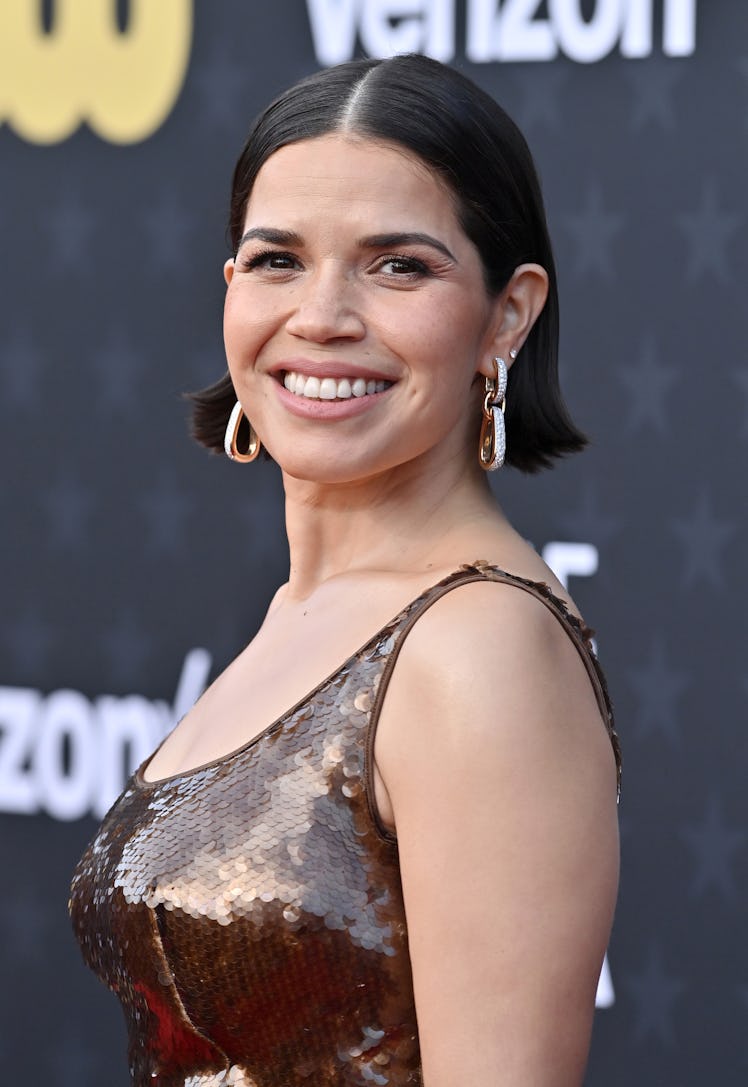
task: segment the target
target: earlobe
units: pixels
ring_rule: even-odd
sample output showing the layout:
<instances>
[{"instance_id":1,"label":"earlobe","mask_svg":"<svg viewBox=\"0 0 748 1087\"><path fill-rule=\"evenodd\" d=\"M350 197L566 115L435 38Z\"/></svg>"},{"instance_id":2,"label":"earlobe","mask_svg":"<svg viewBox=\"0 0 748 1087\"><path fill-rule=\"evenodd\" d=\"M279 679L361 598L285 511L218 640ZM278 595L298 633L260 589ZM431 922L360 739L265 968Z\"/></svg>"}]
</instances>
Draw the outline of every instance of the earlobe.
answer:
<instances>
[{"instance_id":1,"label":"earlobe","mask_svg":"<svg viewBox=\"0 0 748 1087\"><path fill-rule=\"evenodd\" d=\"M496 358L500 357L497 352L492 353L490 352L481 357L477 369L477 374L484 378L495 378L497 370Z\"/></svg>"},{"instance_id":2,"label":"earlobe","mask_svg":"<svg viewBox=\"0 0 748 1087\"><path fill-rule=\"evenodd\" d=\"M225 263L223 269L223 274L226 285L228 286L231 282L235 268L235 263L234 258L229 258Z\"/></svg>"},{"instance_id":3,"label":"earlobe","mask_svg":"<svg viewBox=\"0 0 748 1087\"><path fill-rule=\"evenodd\" d=\"M548 293L548 274L539 264L527 263L517 267L497 301L499 320L491 348L492 356L498 355L504 358L510 367L543 309ZM493 364L492 358L485 361L490 368ZM480 369L484 376L489 376L482 365Z\"/></svg>"}]
</instances>

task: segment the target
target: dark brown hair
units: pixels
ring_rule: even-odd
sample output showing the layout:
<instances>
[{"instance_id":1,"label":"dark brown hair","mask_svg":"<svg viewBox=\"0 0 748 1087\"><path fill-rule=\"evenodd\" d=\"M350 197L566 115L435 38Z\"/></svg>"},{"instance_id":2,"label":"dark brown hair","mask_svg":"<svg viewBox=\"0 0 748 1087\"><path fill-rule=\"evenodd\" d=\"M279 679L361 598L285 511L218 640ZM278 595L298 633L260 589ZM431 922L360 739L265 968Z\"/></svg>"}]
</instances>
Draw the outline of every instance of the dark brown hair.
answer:
<instances>
[{"instance_id":1,"label":"dark brown hair","mask_svg":"<svg viewBox=\"0 0 748 1087\"><path fill-rule=\"evenodd\" d=\"M256 120L234 171L230 206L229 233L235 253L241 236L248 200L260 168L275 151L291 143L341 131L402 145L447 181L454 195L460 224L481 255L487 292L498 295L521 263L536 262L546 269L549 279L548 300L511 369L506 411L507 463L529 473L551 465L553 458L583 449L588 440L573 424L562 399L558 379L558 298L555 267L541 191L534 163L524 137L509 116L486 92L456 70L414 53L383 60L357 60L320 71L283 92ZM193 395L193 435L211 450L222 451L225 426L236 397L228 372L218 383Z\"/></svg>"}]
</instances>

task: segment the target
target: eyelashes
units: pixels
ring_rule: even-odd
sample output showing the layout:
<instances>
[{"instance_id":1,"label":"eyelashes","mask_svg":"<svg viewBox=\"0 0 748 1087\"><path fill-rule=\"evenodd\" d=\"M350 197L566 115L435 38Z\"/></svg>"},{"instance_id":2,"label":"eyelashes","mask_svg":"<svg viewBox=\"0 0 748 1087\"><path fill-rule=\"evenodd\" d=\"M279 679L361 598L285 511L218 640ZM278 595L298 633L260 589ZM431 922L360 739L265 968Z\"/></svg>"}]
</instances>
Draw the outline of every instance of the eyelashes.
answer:
<instances>
[{"instance_id":1,"label":"eyelashes","mask_svg":"<svg viewBox=\"0 0 748 1087\"><path fill-rule=\"evenodd\" d=\"M399 253L388 253L377 258L370 270L375 273L382 272L390 278L406 281L431 275L432 271L424 261L411 255ZM288 272L303 267L296 254L276 249L264 249L239 259L240 268L245 271L252 271L260 269L266 269L271 272ZM388 265L392 268L392 272L384 272Z\"/></svg>"},{"instance_id":2,"label":"eyelashes","mask_svg":"<svg viewBox=\"0 0 748 1087\"><path fill-rule=\"evenodd\" d=\"M241 259L240 264L243 269L250 271L257 268L264 267L271 267L271 261L286 262L283 267L277 267L272 270L286 271L298 263L297 259L293 254L274 249L266 249L259 251L248 257Z\"/></svg>"},{"instance_id":3,"label":"eyelashes","mask_svg":"<svg viewBox=\"0 0 748 1087\"><path fill-rule=\"evenodd\" d=\"M399 266L400 270L396 275L404 277L407 275L426 275L430 274L430 268L422 261L412 256L391 254L379 259L378 270L382 270L386 265Z\"/></svg>"}]
</instances>

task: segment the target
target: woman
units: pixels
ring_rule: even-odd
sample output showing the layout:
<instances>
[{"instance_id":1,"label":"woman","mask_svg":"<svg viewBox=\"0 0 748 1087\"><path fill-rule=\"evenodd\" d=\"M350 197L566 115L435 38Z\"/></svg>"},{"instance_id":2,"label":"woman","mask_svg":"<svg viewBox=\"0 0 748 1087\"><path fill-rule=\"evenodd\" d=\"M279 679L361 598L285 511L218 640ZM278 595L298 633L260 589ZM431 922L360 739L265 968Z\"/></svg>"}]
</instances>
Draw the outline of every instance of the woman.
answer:
<instances>
[{"instance_id":1,"label":"woman","mask_svg":"<svg viewBox=\"0 0 748 1087\"><path fill-rule=\"evenodd\" d=\"M259 632L129 783L76 872L71 910L85 956L122 999L129 1025L132 1083L186 1087L417 1084L433 1087L572 1087L583 1079L597 980L612 920L617 881L617 746L604 687L583 626L563 588L495 505L485 473L503 460L504 425L507 463L530 472L585 444L564 411L556 380L557 301L552 257L534 167L521 134L491 99L461 75L423 57L349 63L320 73L286 92L258 119L236 168L231 207L232 258L225 264L227 377L196 398L196 435L206 444L248 461L264 446L283 471L291 567Z\"/></svg>"}]
</instances>

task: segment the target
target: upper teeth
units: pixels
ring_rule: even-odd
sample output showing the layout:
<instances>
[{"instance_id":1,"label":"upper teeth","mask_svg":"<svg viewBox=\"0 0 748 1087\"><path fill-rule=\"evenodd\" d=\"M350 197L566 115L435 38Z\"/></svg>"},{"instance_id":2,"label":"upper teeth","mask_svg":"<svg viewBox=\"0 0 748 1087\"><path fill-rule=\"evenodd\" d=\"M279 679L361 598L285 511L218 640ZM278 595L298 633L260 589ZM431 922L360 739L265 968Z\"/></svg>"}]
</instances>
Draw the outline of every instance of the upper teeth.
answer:
<instances>
[{"instance_id":1,"label":"upper teeth","mask_svg":"<svg viewBox=\"0 0 748 1087\"><path fill-rule=\"evenodd\" d=\"M384 391L390 383L383 380L369 380L359 377L352 381L348 378L338 379L327 377L320 378L289 371L284 374L284 384L285 388L296 395L314 399L332 400L366 396Z\"/></svg>"}]
</instances>

